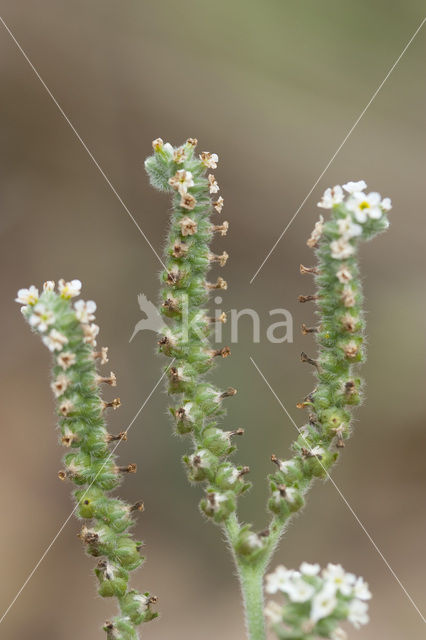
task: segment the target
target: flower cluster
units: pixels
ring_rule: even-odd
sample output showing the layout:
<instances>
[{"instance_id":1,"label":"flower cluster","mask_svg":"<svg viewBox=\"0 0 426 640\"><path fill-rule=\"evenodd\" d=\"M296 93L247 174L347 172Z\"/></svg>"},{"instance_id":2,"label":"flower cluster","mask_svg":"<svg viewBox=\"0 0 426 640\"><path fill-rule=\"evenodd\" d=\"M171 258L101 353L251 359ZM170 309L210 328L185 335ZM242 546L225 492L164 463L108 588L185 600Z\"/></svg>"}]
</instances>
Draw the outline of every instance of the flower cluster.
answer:
<instances>
[{"instance_id":1,"label":"flower cluster","mask_svg":"<svg viewBox=\"0 0 426 640\"><path fill-rule=\"evenodd\" d=\"M107 407L117 408L120 404L119 397L107 402L102 399L99 388L100 383L116 387L116 377L112 371L109 376L98 375L95 362L108 363L107 348L95 349L99 327L94 324L96 305L94 301L72 300L80 295L81 283L78 279L67 282L60 280L56 292L54 281L45 282L41 295L35 286L19 290L16 301L22 305L22 312L32 329L39 334L43 342L52 353L54 359L52 389L57 402L57 413L59 417L60 442L68 451L64 457L64 469L58 473L60 480L70 479L77 487L74 494L77 505L77 515L85 521L79 535L88 553L99 559L95 571L99 584L99 594L104 597L116 596L122 613L104 626L108 637L115 640L137 640L136 626L157 616L150 608L156 598L128 589L129 573L143 563L140 551L143 542L134 540L128 530L134 525L133 514L144 509L141 501L132 506L108 493L118 487L124 474L136 472L136 465L118 466L110 444L128 439L125 430L117 435L108 434L103 415Z\"/></svg>"},{"instance_id":2,"label":"flower cluster","mask_svg":"<svg viewBox=\"0 0 426 640\"><path fill-rule=\"evenodd\" d=\"M362 235L364 231L368 234L387 228L387 220L385 215L391 208L391 202L389 198L382 198L378 192L365 193L366 185L365 180L355 182L351 181L342 186L338 185L326 189L318 206L325 209L339 208L342 213L337 219L338 237L332 240L330 245L332 258L342 260L352 256L356 248L351 240ZM315 246L319 239L318 232L314 230L313 234L308 242L309 246ZM376 221L380 221L377 225Z\"/></svg>"},{"instance_id":3,"label":"flower cluster","mask_svg":"<svg viewBox=\"0 0 426 640\"><path fill-rule=\"evenodd\" d=\"M340 565L329 564L322 572L319 565L303 562L298 571L289 570L279 565L274 572L266 577L266 592L270 594L282 593L285 598L285 605L280 605L274 601L269 601L264 611L279 638L309 640L319 636L333 640L343 640L347 634L337 625L347 620L357 629L369 622L367 601L372 597L368 585L362 578L346 572Z\"/></svg>"},{"instance_id":4,"label":"flower cluster","mask_svg":"<svg viewBox=\"0 0 426 640\"><path fill-rule=\"evenodd\" d=\"M235 449L235 437L243 433L242 429L223 430L217 425L218 418L224 415L223 401L236 393L235 389L220 390L204 379L218 357L227 357L230 353L228 346L218 350L212 350L209 337L215 322L226 322L226 313L212 319L203 307L207 303L211 290L228 288L226 281L219 277L215 284L207 282L207 272L214 263L224 267L229 255L225 252L218 256L210 251L210 244L215 233L225 236L230 224L212 225L210 217L222 211L224 201L222 197L215 199L219 189L217 179L208 171L217 167L218 155L207 152L195 155L195 140L191 139L176 149L159 139L153 142L154 154L146 160L145 165L152 184L159 189L174 191L173 210L165 254L167 271L162 274L163 283L161 313L172 320L164 330L158 344L160 352L175 360L167 370L169 393L179 397L177 404L170 408L178 434L187 434L192 438L193 452L183 458L190 482L202 482L207 485L205 495L200 504L203 513L217 523L223 525L235 514L237 497L251 486L245 479L249 467L234 465L229 458ZM244 554L258 553L263 547L263 541L247 527L238 527L234 540L236 553ZM188 213L188 196L192 211Z\"/></svg>"},{"instance_id":5,"label":"flower cluster","mask_svg":"<svg viewBox=\"0 0 426 640\"><path fill-rule=\"evenodd\" d=\"M362 190L367 186L363 180L327 189L319 206L331 209L331 216L326 222L321 215L307 243L309 247L316 249L319 265L308 268L301 265L301 274L313 274L317 287L316 295L299 296L299 302L314 301L318 306L319 323L312 327L302 326L302 334L315 336L319 349L318 358L312 358L302 352L301 360L314 366L317 383L314 389L297 406L308 410L308 422L300 430L300 434L293 446L294 457L284 462L273 455L272 460L277 465L277 472L271 476L271 496L268 507L275 515L275 521L283 523L304 505L304 495L315 477L326 477L329 469L336 459L351 431L351 407L361 402L361 379L354 373L354 365L363 361L365 357L362 289L356 258L357 241L371 238L388 227L387 211L391 207L389 198L382 199L378 193L365 194Z\"/></svg>"}]
</instances>

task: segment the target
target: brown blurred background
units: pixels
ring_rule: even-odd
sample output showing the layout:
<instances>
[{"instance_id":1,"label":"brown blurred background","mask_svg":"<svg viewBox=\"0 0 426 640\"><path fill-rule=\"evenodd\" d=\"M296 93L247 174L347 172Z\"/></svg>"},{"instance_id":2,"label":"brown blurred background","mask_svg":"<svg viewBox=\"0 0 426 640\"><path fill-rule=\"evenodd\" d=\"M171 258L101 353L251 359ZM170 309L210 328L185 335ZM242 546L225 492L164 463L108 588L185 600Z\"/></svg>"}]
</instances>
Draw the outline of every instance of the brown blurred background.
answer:
<instances>
[{"instance_id":1,"label":"brown blurred background","mask_svg":"<svg viewBox=\"0 0 426 640\"><path fill-rule=\"evenodd\" d=\"M301 349L312 352L314 343L299 334L299 323L312 321L313 306L297 306L297 294L312 292L311 280L298 274L299 263L311 264L312 255L304 243L319 213L315 205L325 186L362 178L394 202L389 232L361 250L368 312L369 359L362 372L368 382L368 398L356 415L356 433L333 475L341 490L419 607L424 608L425 311L424 284L425 252L425 27L419 34L253 284L248 282L423 18L423 2L309 0L300 3L271 0L148 2L2 0L0 13L157 250L162 251L169 200L150 189L142 163L157 135L178 145L190 135L199 138L201 148L219 153L218 178L232 232L214 247L232 255L223 273L230 285L221 308L255 307L263 319L261 344L253 344L249 319L241 320L240 341L214 374L219 384L238 386L239 394L230 406L228 425L247 429L236 459L250 465L256 488L241 503L241 516L263 527L270 453L286 453L296 431L248 359L252 355L298 424L304 419L294 406L311 388L310 371L298 361ZM108 345L123 407L111 417L111 431L127 426L159 378L161 363L155 354L155 334L142 331L129 345L129 337L141 314L136 301L139 291L156 300L159 263L4 28L0 24L1 103L0 274L2 302L1 367L1 611L6 608L70 512L69 488L55 479L62 452L57 444L53 403L49 387L49 354L24 323L13 299L18 288L51 279L79 277L84 283L83 296L97 300L102 344ZM196 510L201 491L188 485L180 460L186 445L172 436L163 389L152 396L119 452L123 462L136 461L140 471L125 482L121 493L130 501L143 498L147 506L135 531L146 541L148 562L134 577L135 586L159 594L162 619L143 628L144 638L181 640L242 639L244 632L237 585L217 528L203 522ZM316 484L305 511L288 532L274 561L293 567L306 561L337 562L367 579L374 594L370 625L350 637L391 640L424 638L423 621L331 484ZM72 518L1 625L0 636L8 640L93 640L104 637L100 627L115 605L96 596L91 559L84 556L76 535L78 523ZM295 343L271 346L264 338L269 309L283 306L294 314Z\"/></svg>"}]
</instances>

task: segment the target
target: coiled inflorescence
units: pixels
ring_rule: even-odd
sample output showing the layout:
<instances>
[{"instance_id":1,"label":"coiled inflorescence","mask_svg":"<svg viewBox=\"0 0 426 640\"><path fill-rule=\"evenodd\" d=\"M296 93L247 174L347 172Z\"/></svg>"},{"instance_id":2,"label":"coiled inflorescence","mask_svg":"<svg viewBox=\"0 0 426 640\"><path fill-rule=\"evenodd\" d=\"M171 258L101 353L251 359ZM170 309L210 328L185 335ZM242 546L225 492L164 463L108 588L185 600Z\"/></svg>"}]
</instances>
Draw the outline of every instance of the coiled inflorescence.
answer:
<instances>
[{"instance_id":1,"label":"coiled inflorescence","mask_svg":"<svg viewBox=\"0 0 426 640\"><path fill-rule=\"evenodd\" d=\"M69 451L64 458L64 469L58 474L61 479L69 479L78 487L74 492L77 516L86 521L79 534L89 554L100 559L94 571L99 581L99 594L104 597L117 596L121 614L105 625L108 640L134 640L138 638L136 626L157 616L150 608L157 598L128 589L129 572L141 565L144 559L140 554L141 542L134 540L128 531L134 523L133 514L144 509L141 501L132 506L117 498L109 496L109 492L118 487L124 473L134 473L137 465L117 466L114 451L118 443L127 438L126 430L114 436L107 432L103 412L109 407L116 409L120 404L119 397L107 403L102 399L99 388L100 383L116 387L116 377L112 372L106 377L98 375L96 368L97 359L103 364L108 363L107 348L95 350L99 327L93 323L96 304L92 301L79 300L72 304L71 299L80 295L81 283L77 279L67 283L60 279L56 293L54 281L45 282L41 296L35 286L20 290L16 300L23 305L22 313L31 326L39 335L54 357L52 389L56 399L61 442ZM117 443L111 452L109 445Z\"/></svg>"},{"instance_id":2,"label":"coiled inflorescence","mask_svg":"<svg viewBox=\"0 0 426 640\"><path fill-rule=\"evenodd\" d=\"M349 183L326 190L318 206L331 210L330 218L326 222L321 215L307 243L316 250L318 265L312 268L300 267L302 274L310 273L314 275L317 291L314 295L300 296L299 302L315 301L318 308L319 323L312 327L302 326L302 333L315 335L319 350L318 356L314 359L302 352L301 360L314 366L317 383L316 388L297 406L309 410L309 421L300 429L300 435L293 446L294 456L290 460L282 461L275 456L271 457L279 469L271 477L271 496L269 506L277 521L282 523L303 506L305 493L314 477L325 477L351 432L351 408L361 401L361 380L354 371L354 366L365 359L364 330L365 326L362 307L363 297L356 256L358 241L370 239L388 228L387 212L392 208L389 198L382 199L379 193L364 193L367 184L363 181Z\"/></svg>"},{"instance_id":3,"label":"coiled inflorescence","mask_svg":"<svg viewBox=\"0 0 426 640\"><path fill-rule=\"evenodd\" d=\"M236 509L236 498L251 485L244 479L249 467L234 465L228 458L235 448L233 443L236 436L243 433L242 429L222 430L217 423L219 417L224 415L223 400L237 393L235 389L219 390L205 379L205 374L212 368L217 357L227 357L230 353L229 347L213 350L209 338L215 322L226 322L226 314L211 318L203 307L208 301L211 291L228 288L226 281L219 276L214 284L207 280L207 271L216 263L223 267L228 257L226 251L217 256L211 252L209 246L214 234L226 235L229 223L212 224L211 216L222 212L223 198L216 195L220 188L211 170L217 167L218 155L206 152L196 155L194 151L197 141L191 138L181 147L175 148L159 139L153 142L154 154L146 160L145 166L154 187L173 193L173 209L165 253L166 270L162 274L163 283L161 311L167 322L158 344L161 352L174 360L167 370L169 393L179 396L177 404L171 408L177 433L193 436L194 452L183 458L191 482L201 481L207 484L206 493L200 504L202 512L218 524L223 523Z\"/></svg>"}]
</instances>

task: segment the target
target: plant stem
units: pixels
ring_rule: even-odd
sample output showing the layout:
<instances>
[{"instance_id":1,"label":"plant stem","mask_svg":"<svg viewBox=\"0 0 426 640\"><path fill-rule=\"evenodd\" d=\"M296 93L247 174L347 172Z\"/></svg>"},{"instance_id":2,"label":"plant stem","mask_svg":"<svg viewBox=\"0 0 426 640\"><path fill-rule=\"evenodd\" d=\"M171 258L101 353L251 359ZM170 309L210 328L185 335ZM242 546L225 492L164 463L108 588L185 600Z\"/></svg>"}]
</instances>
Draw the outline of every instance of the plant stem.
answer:
<instances>
[{"instance_id":1,"label":"plant stem","mask_svg":"<svg viewBox=\"0 0 426 640\"><path fill-rule=\"evenodd\" d=\"M245 612L245 617L248 639L251 640L265 640L266 636L265 624L263 611L264 607L263 588L263 566L251 566L246 564L237 563L238 570Z\"/></svg>"}]
</instances>

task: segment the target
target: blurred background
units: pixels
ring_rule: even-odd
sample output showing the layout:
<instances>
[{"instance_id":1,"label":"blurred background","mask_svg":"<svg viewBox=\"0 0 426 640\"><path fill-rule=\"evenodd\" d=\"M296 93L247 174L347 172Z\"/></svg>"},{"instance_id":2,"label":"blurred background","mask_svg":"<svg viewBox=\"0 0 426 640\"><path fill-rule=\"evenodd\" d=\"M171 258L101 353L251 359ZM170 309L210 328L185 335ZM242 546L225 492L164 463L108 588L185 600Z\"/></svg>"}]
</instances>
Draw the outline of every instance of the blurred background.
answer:
<instances>
[{"instance_id":1,"label":"blurred background","mask_svg":"<svg viewBox=\"0 0 426 640\"><path fill-rule=\"evenodd\" d=\"M158 252L162 251L170 201L150 188L142 164L156 136L180 145L190 135L221 158L216 173L226 205L222 217L231 222L229 237L215 241L215 249L231 254L223 275L229 283L221 308L256 308L262 321L261 342L254 345L250 319L240 319L239 343L232 345L232 357L218 367L213 376L220 385L238 387L239 395L229 403L228 427L245 427L236 460L250 466L255 488L241 503L241 516L263 529L270 453L285 455L296 431L248 359L251 354L298 425L305 419L294 405L311 390L310 370L299 362L300 351L314 352L313 341L299 333L299 325L313 320L313 306L297 304L297 295L312 293L311 279L299 275L299 263L313 264L306 240L319 213L315 205L326 186L365 178L371 188L393 199L390 231L362 249L368 324L369 358L361 373L368 381L366 402L356 413L356 431L332 477L418 606L424 608L425 352L425 83L426 26L417 36L251 286L248 282L421 22L424 2L309 0L300 3L269 0L150 2L1 0L1 15ZM162 363L155 353L155 334L143 331L129 344L134 325L141 317L136 295L141 292L156 301L160 264L5 29L0 24L1 103L0 187L1 379L1 612L7 607L71 511L70 488L56 479L62 452L57 442L53 401L49 386L50 355L24 323L14 299L17 288L61 277L84 281L83 297L97 300L101 344L110 346L110 364L118 378L122 408L110 416L111 432L127 426L158 380ZM147 506L135 530L146 542L147 564L133 576L134 586L158 594L162 618L143 628L144 638L243 640L244 630L237 583L218 531L196 513L201 490L189 486L180 463L187 444L172 437L165 392L154 392L119 450L121 463L138 462L138 474L127 479L120 492L129 502L142 498ZM423 621L331 483L316 483L305 510L289 530L274 561L296 568L301 560L338 563L367 579L373 592L370 625L350 637L391 640L424 638ZM72 517L1 625L2 639L67 640L104 638L100 627L116 605L97 597L91 559L84 556L76 534L80 525ZM274 345L265 340L270 308L286 307L294 317L294 343ZM229 325L224 330L224 344L229 343Z\"/></svg>"}]
</instances>

